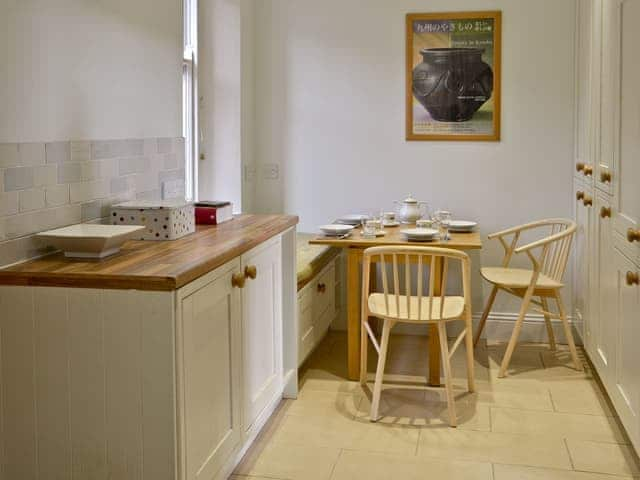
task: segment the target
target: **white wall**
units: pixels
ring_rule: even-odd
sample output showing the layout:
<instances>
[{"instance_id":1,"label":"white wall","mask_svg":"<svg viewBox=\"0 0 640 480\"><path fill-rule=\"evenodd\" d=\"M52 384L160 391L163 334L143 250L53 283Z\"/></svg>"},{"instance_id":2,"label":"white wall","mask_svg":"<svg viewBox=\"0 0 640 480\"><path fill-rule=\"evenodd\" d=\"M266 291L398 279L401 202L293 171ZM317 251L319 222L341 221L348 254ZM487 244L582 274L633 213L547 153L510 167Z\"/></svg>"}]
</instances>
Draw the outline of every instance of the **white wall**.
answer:
<instances>
[{"instance_id":1,"label":"white wall","mask_svg":"<svg viewBox=\"0 0 640 480\"><path fill-rule=\"evenodd\" d=\"M281 180L259 180L255 205L263 211L283 211L301 215L300 231L310 231L343 213L392 208L392 201L411 193L435 206L452 210L457 218L479 220L483 234L544 216L572 217L571 181L572 175L574 79L573 72L574 0L363 0L267 0L258 3L256 18L256 74L254 84L257 106L255 150L259 164L280 164ZM405 13L497 9L503 11L502 142L405 142L405 107ZM474 259L475 266L499 263L502 251L497 244L487 242L480 258ZM497 308L513 312L515 306L503 304ZM476 294L487 288L477 279Z\"/></svg>"},{"instance_id":2,"label":"white wall","mask_svg":"<svg viewBox=\"0 0 640 480\"><path fill-rule=\"evenodd\" d=\"M181 136L182 1L176 0L1 0L0 8L0 142L52 141L56 140L167 137Z\"/></svg>"}]
</instances>

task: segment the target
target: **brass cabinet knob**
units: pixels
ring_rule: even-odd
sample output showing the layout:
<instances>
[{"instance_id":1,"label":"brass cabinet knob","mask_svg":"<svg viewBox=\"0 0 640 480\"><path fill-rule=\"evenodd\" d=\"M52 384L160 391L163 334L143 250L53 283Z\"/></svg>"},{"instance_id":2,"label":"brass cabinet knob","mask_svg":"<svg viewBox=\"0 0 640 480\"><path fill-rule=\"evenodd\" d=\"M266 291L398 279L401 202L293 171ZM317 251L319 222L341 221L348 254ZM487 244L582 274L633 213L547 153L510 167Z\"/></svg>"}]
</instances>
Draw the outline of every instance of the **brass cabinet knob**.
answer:
<instances>
[{"instance_id":1,"label":"brass cabinet knob","mask_svg":"<svg viewBox=\"0 0 640 480\"><path fill-rule=\"evenodd\" d=\"M243 273L235 273L232 275L231 282L232 286L236 288L244 288L245 284L245 277Z\"/></svg>"},{"instance_id":2,"label":"brass cabinet knob","mask_svg":"<svg viewBox=\"0 0 640 480\"><path fill-rule=\"evenodd\" d=\"M576 195L576 199L579 201L583 199L584 199L585 195L586 194L582 191L577 191Z\"/></svg>"},{"instance_id":3,"label":"brass cabinet knob","mask_svg":"<svg viewBox=\"0 0 640 480\"><path fill-rule=\"evenodd\" d=\"M611 183L612 177L611 173L608 171L602 171L600 175L600 179L602 183Z\"/></svg>"},{"instance_id":4,"label":"brass cabinet knob","mask_svg":"<svg viewBox=\"0 0 640 480\"><path fill-rule=\"evenodd\" d=\"M640 281L640 276L638 272L634 272L628 271L626 274L626 281L627 285L631 286L634 285L639 285Z\"/></svg>"},{"instance_id":5,"label":"brass cabinet knob","mask_svg":"<svg viewBox=\"0 0 640 480\"><path fill-rule=\"evenodd\" d=\"M576 171L578 172L582 172L584 170L585 166L585 164L581 162L577 162L579 163L576 163Z\"/></svg>"},{"instance_id":6,"label":"brass cabinet knob","mask_svg":"<svg viewBox=\"0 0 640 480\"><path fill-rule=\"evenodd\" d=\"M593 173L593 167L590 165L585 165L582 171L585 176L591 176Z\"/></svg>"},{"instance_id":7,"label":"brass cabinet knob","mask_svg":"<svg viewBox=\"0 0 640 480\"><path fill-rule=\"evenodd\" d=\"M244 274L245 278L256 279L257 275L257 267L254 265L250 265L245 267Z\"/></svg>"},{"instance_id":8,"label":"brass cabinet knob","mask_svg":"<svg viewBox=\"0 0 640 480\"><path fill-rule=\"evenodd\" d=\"M640 230L635 230L631 228L629 228L627 232L627 240L630 242L640 242Z\"/></svg>"},{"instance_id":9,"label":"brass cabinet knob","mask_svg":"<svg viewBox=\"0 0 640 480\"><path fill-rule=\"evenodd\" d=\"M605 218L611 218L612 211L610 207L602 207L600 211L600 217L604 219Z\"/></svg>"},{"instance_id":10,"label":"brass cabinet knob","mask_svg":"<svg viewBox=\"0 0 640 480\"><path fill-rule=\"evenodd\" d=\"M583 204L585 207L594 205L593 204L593 198L588 195L584 195L583 200Z\"/></svg>"},{"instance_id":11,"label":"brass cabinet knob","mask_svg":"<svg viewBox=\"0 0 640 480\"><path fill-rule=\"evenodd\" d=\"M321 283L317 285L317 291L320 293L325 293L326 291L326 284L322 283Z\"/></svg>"}]
</instances>

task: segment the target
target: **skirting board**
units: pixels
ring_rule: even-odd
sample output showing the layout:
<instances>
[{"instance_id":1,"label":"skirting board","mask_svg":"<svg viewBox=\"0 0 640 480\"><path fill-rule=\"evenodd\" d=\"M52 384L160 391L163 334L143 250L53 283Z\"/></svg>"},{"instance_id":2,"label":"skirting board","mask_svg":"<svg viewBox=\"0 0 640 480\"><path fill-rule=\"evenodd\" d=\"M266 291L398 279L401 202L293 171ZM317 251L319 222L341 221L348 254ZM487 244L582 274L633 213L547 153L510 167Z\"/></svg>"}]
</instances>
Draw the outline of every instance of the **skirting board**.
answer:
<instances>
[{"instance_id":1,"label":"skirting board","mask_svg":"<svg viewBox=\"0 0 640 480\"><path fill-rule=\"evenodd\" d=\"M497 313L490 314L481 337L492 343L504 342L509 341L518 313ZM524 343L548 343L548 338L543 315L531 314L525 317L519 340ZM426 327L403 324L397 324L393 330L393 334L410 335L426 335ZM551 320L556 340L559 344L566 344L566 340L563 326L559 320ZM574 339L577 344L582 344L582 327L581 322L577 322L570 318ZM462 326L461 322L453 322L447 330L450 337L455 336ZM473 314L474 331L477 329L481 314ZM331 328L335 330L345 330L342 328Z\"/></svg>"}]
</instances>

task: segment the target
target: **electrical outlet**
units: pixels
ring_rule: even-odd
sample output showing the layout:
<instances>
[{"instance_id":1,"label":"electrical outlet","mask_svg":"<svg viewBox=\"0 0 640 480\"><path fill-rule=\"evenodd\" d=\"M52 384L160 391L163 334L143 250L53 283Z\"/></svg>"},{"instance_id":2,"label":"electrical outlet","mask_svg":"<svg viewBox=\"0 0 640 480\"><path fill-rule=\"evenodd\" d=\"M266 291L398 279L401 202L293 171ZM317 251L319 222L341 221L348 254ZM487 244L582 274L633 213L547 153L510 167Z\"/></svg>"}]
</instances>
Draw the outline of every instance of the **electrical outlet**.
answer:
<instances>
[{"instance_id":1,"label":"electrical outlet","mask_svg":"<svg viewBox=\"0 0 640 480\"><path fill-rule=\"evenodd\" d=\"M185 198L185 187L184 180L170 180L168 181L162 182L162 199L164 200L180 198Z\"/></svg>"},{"instance_id":2,"label":"electrical outlet","mask_svg":"<svg viewBox=\"0 0 640 480\"><path fill-rule=\"evenodd\" d=\"M262 168L262 178L264 179L271 180L275 180L279 178L279 165L277 164L264 164Z\"/></svg>"},{"instance_id":3,"label":"electrical outlet","mask_svg":"<svg viewBox=\"0 0 640 480\"><path fill-rule=\"evenodd\" d=\"M244 168L244 177L246 182L253 182L255 179L256 173L256 169L255 165L245 165Z\"/></svg>"}]
</instances>

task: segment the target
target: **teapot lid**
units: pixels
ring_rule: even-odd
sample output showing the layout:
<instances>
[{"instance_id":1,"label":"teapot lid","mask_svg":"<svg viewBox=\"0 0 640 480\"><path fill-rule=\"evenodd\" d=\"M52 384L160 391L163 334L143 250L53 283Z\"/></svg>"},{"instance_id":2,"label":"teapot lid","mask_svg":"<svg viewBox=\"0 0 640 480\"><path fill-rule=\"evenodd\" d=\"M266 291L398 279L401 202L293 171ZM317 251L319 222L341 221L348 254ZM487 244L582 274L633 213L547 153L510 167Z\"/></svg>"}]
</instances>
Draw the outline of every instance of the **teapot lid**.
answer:
<instances>
[{"instance_id":1,"label":"teapot lid","mask_svg":"<svg viewBox=\"0 0 640 480\"><path fill-rule=\"evenodd\" d=\"M410 194L407 198L404 199L403 203L408 204L416 204L419 202L413 197L414 196Z\"/></svg>"}]
</instances>

